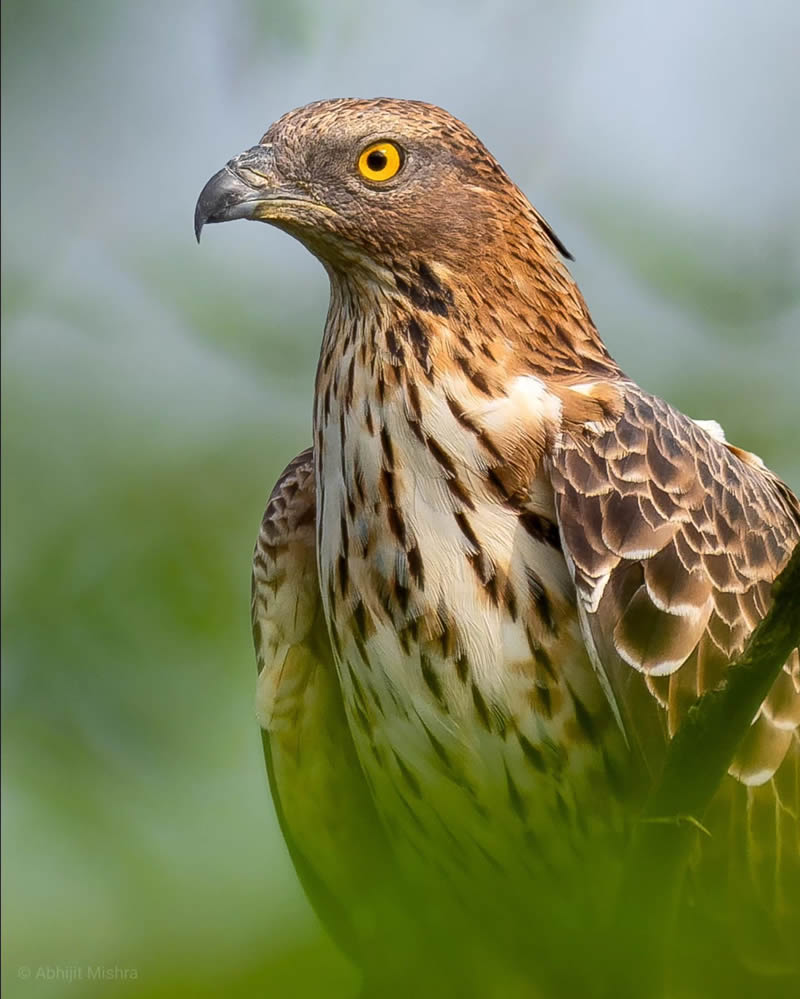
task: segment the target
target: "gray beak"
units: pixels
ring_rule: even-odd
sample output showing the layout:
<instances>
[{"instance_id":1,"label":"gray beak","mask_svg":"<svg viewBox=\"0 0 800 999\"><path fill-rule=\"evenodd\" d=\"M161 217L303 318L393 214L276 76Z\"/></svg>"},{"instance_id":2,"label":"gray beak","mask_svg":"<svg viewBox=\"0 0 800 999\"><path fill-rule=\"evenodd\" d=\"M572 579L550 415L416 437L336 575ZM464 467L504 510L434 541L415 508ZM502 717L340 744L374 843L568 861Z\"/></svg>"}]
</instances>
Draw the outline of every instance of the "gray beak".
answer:
<instances>
[{"instance_id":1,"label":"gray beak","mask_svg":"<svg viewBox=\"0 0 800 999\"><path fill-rule=\"evenodd\" d=\"M194 229L198 243L204 224L217 223L241 218L252 219L257 205L275 196L280 187L276 184L271 146L258 145L231 160L206 183L197 202L194 218Z\"/></svg>"}]
</instances>

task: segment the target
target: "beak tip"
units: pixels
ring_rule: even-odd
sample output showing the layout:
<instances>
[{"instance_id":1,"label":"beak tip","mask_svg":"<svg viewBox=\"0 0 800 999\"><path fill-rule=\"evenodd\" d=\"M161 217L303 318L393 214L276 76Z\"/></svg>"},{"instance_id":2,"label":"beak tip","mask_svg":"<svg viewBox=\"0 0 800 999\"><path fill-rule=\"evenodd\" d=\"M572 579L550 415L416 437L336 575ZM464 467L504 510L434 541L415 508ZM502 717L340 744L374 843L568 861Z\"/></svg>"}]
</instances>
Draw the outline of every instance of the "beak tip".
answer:
<instances>
[{"instance_id":1,"label":"beak tip","mask_svg":"<svg viewBox=\"0 0 800 999\"><path fill-rule=\"evenodd\" d=\"M199 244L202 230L206 224L226 221L242 218L252 218L254 206L260 198L259 192L246 182L228 164L216 173L205 185L197 201L194 217L194 233Z\"/></svg>"},{"instance_id":2,"label":"beak tip","mask_svg":"<svg viewBox=\"0 0 800 999\"><path fill-rule=\"evenodd\" d=\"M197 201L194 214L194 232L196 239L199 244L202 231L206 223L214 220L215 208L219 209L219 196L218 189L219 175L224 172L222 170L206 184Z\"/></svg>"}]
</instances>

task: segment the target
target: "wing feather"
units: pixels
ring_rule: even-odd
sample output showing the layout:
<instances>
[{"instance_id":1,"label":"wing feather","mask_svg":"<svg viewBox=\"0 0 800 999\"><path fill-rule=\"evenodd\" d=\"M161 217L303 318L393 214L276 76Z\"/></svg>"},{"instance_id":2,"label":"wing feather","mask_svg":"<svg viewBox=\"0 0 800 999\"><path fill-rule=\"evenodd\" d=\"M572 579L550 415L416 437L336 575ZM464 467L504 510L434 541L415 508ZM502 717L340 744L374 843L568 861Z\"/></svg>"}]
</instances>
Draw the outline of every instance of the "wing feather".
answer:
<instances>
[{"instance_id":1,"label":"wing feather","mask_svg":"<svg viewBox=\"0 0 800 999\"><path fill-rule=\"evenodd\" d=\"M318 583L315 543L316 506L312 452L307 449L284 470L270 497L255 547L252 582L252 621L258 666L257 707L270 786L281 828L299 877L315 911L341 948L371 976L373 967L390 961L384 950L397 936L386 929L397 925L400 913L389 845L376 812L352 742L322 608Z\"/></svg>"},{"instance_id":2,"label":"wing feather","mask_svg":"<svg viewBox=\"0 0 800 999\"><path fill-rule=\"evenodd\" d=\"M664 741L690 703L722 677L725 665L736 656L770 605L770 586L800 537L800 503L756 457L724 443L718 429L713 433L628 382L622 388L624 406L615 424L601 433L566 437L554 456L552 473L558 520L587 622L631 737L638 724L626 708L622 691L629 668L651 677L671 677L677 693L653 694L667 712L662 719ZM781 709L782 726L800 710L800 695L790 665L761 711L772 726L771 704L790 705ZM775 761L775 749L766 754Z\"/></svg>"},{"instance_id":3,"label":"wing feather","mask_svg":"<svg viewBox=\"0 0 800 999\"><path fill-rule=\"evenodd\" d=\"M727 444L718 427L703 427L630 383L622 382L620 414L600 432L565 434L552 459L552 477L559 528L576 587L583 633L631 744L654 773L658 771L669 739L697 697L723 680L725 672L771 604L771 585L800 538L800 502L755 456ZM755 825L760 838L747 863L770 875L759 887L759 898L778 893L800 916L800 898L778 888L800 880L800 784L800 657L795 649L754 720L730 769L731 776L711 810L720 841L728 842L735 813L743 842L752 843Z\"/></svg>"}]
</instances>

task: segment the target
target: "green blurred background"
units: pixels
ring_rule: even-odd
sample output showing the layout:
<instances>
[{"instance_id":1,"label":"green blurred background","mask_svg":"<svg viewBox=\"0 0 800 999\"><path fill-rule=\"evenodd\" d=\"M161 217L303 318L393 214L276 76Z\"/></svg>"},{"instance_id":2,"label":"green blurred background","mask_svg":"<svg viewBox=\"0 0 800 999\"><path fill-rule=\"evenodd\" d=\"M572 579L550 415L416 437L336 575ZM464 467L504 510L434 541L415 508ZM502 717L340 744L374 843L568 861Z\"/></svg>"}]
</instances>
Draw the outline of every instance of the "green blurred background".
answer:
<instances>
[{"instance_id":1,"label":"green blurred background","mask_svg":"<svg viewBox=\"0 0 800 999\"><path fill-rule=\"evenodd\" d=\"M199 250L192 237L193 204L206 179L288 108L325 96L407 96L443 104L475 128L578 258L572 267L610 349L634 378L699 418L718 418L732 440L759 454L796 489L800 486L799 420L800 324L800 79L796 54L800 9L795 2L535 2L367 5L350 0L146 2L7 0L2 4L3 810L3 985L8 996L351 996L356 978L319 930L296 882L270 804L253 713L254 668L249 629L249 558L265 499L280 469L309 440L313 376L328 293L323 271L297 244L267 226L239 225L209 229ZM97 967L127 971L127 980L88 978Z\"/></svg>"}]
</instances>

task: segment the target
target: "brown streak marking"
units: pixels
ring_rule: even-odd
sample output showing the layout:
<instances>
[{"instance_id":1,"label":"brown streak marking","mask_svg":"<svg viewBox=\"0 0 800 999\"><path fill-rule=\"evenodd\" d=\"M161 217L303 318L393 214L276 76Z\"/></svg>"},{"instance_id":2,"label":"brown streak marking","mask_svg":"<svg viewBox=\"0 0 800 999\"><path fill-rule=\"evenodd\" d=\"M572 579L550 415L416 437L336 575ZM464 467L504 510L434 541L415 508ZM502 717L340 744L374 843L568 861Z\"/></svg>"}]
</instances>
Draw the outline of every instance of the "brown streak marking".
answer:
<instances>
[{"instance_id":1,"label":"brown streak marking","mask_svg":"<svg viewBox=\"0 0 800 999\"><path fill-rule=\"evenodd\" d=\"M363 689L349 661L347 662L348 672L356 702L366 711L366 702Z\"/></svg>"},{"instance_id":2,"label":"brown streak marking","mask_svg":"<svg viewBox=\"0 0 800 999\"><path fill-rule=\"evenodd\" d=\"M358 452L356 452L354 460L353 479L355 486L358 500L362 505L366 505L366 496L364 491L363 478L363 470Z\"/></svg>"},{"instance_id":3,"label":"brown streak marking","mask_svg":"<svg viewBox=\"0 0 800 999\"><path fill-rule=\"evenodd\" d=\"M500 499L506 502L510 499L511 494L509 490L498 474L495 468L489 467L485 473L489 483L497 493Z\"/></svg>"},{"instance_id":4,"label":"brown streak marking","mask_svg":"<svg viewBox=\"0 0 800 999\"><path fill-rule=\"evenodd\" d=\"M534 659L537 665L543 669L551 680L555 682L557 678L556 673L549 655L539 644L533 650Z\"/></svg>"},{"instance_id":5,"label":"brown streak marking","mask_svg":"<svg viewBox=\"0 0 800 999\"><path fill-rule=\"evenodd\" d=\"M410 643L410 638L406 629L399 629L397 632L397 637L402 649L403 653L408 656L410 653L411 648Z\"/></svg>"},{"instance_id":6,"label":"brown streak marking","mask_svg":"<svg viewBox=\"0 0 800 999\"><path fill-rule=\"evenodd\" d=\"M392 442L387 429L385 425L381 427L380 436L381 445L386 461L386 467L389 469L394 469L394 452Z\"/></svg>"},{"instance_id":7,"label":"brown streak marking","mask_svg":"<svg viewBox=\"0 0 800 999\"><path fill-rule=\"evenodd\" d=\"M329 605L332 611L336 606L336 578L334 572L329 572L326 582Z\"/></svg>"},{"instance_id":8,"label":"brown streak marking","mask_svg":"<svg viewBox=\"0 0 800 999\"><path fill-rule=\"evenodd\" d=\"M513 586L509 578L506 585L503 597L504 602L511 618L513 622L516 622L518 615L518 608Z\"/></svg>"},{"instance_id":9,"label":"brown streak marking","mask_svg":"<svg viewBox=\"0 0 800 999\"><path fill-rule=\"evenodd\" d=\"M417 543L415 542L409 549L407 553L408 567L411 575L419 588L424 588L424 569L421 554Z\"/></svg>"},{"instance_id":10,"label":"brown streak marking","mask_svg":"<svg viewBox=\"0 0 800 999\"><path fill-rule=\"evenodd\" d=\"M529 511L519 515L519 523L532 538L560 551L561 547L560 535L556 524L542 516Z\"/></svg>"},{"instance_id":11,"label":"brown streak marking","mask_svg":"<svg viewBox=\"0 0 800 999\"><path fill-rule=\"evenodd\" d=\"M500 602L499 583L498 577L493 567L486 556L482 555L475 558L475 561L472 562L474 570L482 582L486 592L494 605L498 607ZM487 576L486 573L487 568L491 574Z\"/></svg>"},{"instance_id":12,"label":"brown streak marking","mask_svg":"<svg viewBox=\"0 0 800 999\"><path fill-rule=\"evenodd\" d=\"M456 476L456 469L453 461L435 439L431 438L427 438L426 443L429 451L437 462L445 472L448 479L452 478Z\"/></svg>"},{"instance_id":13,"label":"brown streak marking","mask_svg":"<svg viewBox=\"0 0 800 999\"><path fill-rule=\"evenodd\" d=\"M398 768L403 778L413 793L419 799L423 798L419 783L413 773L395 750L392 750Z\"/></svg>"},{"instance_id":14,"label":"brown streak marking","mask_svg":"<svg viewBox=\"0 0 800 999\"><path fill-rule=\"evenodd\" d=\"M443 764L450 770L452 770L452 765L448 754L441 742L436 738L421 718L420 721L434 751Z\"/></svg>"},{"instance_id":15,"label":"brown streak marking","mask_svg":"<svg viewBox=\"0 0 800 999\"><path fill-rule=\"evenodd\" d=\"M589 743L595 743L597 738L597 734L594 722L589 712L583 703L568 684L567 686L572 699L575 710L575 719L581 732Z\"/></svg>"},{"instance_id":16,"label":"brown streak marking","mask_svg":"<svg viewBox=\"0 0 800 999\"><path fill-rule=\"evenodd\" d=\"M427 375L431 369L429 353L429 336L417 320L413 317L408 320L408 334L414 354L418 362Z\"/></svg>"},{"instance_id":17,"label":"brown streak marking","mask_svg":"<svg viewBox=\"0 0 800 999\"><path fill-rule=\"evenodd\" d=\"M507 783L507 787L510 803L513 810L516 813L520 820L524 822L526 818L526 809L524 801L516 784L512 778L506 761L504 759L504 766Z\"/></svg>"},{"instance_id":18,"label":"brown streak marking","mask_svg":"<svg viewBox=\"0 0 800 999\"><path fill-rule=\"evenodd\" d=\"M477 685L473 682L471 686L471 691L474 707L483 726L488 732L492 732L491 724L491 720L488 708L484 699Z\"/></svg>"},{"instance_id":19,"label":"brown streak marking","mask_svg":"<svg viewBox=\"0 0 800 999\"><path fill-rule=\"evenodd\" d=\"M421 422L422 416L421 404L419 395L419 391L416 385L413 381L409 381L407 393L407 397L416 422Z\"/></svg>"},{"instance_id":20,"label":"brown streak marking","mask_svg":"<svg viewBox=\"0 0 800 999\"><path fill-rule=\"evenodd\" d=\"M381 471L380 481L386 495L387 505L387 519L392 532L405 550L406 547L406 529L404 520L397 505L393 473L384 467Z\"/></svg>"},{"instance_id":21,"label":"brown streak marking","mask_svg":"<svg viewBox=\"0 0 800 999\"><path fill-rule=\"evenodd\" d=\"M365 735L369 735L372 731L372 726L367 716L361 706L356 702L354 702L354 707L356 718L360 728L364 733Z\"/></svg>"},{"instance_id":22,"label":"brown streak marking","mask_svg":"<svg viewBox=\"0 0 800 999\"><path fill-rule=\"evenodd\" d=\"M345 555L341 554L337 558L338 578L340 591L343 597L344 597L347 591L349 582L349 572L348 561Z\"/></svg>"},{"instance_id":23,"label":"brown streak marking","mask_svg":"<svg viewBox=\"0 0 800 999\"><path fill-rule=\"evenodd\" d=\"M367 681L367 687L373 703L381 715L385 718L385 712L376 688Z\"/></svg>"},{"instance_id":24,"label":"brown streak marking","mask_svg":"<svg viewBox=\"0 0 800 999\"><path fill-rule=\"evenodd\" d=\"M358 633L354 634L354 639L358 653L364 664L370 671L372 668L368 657L364 639Z\"/></svg>"},{"instance_id":25,"label":"brown streak marking","mask_svg":"<svg viewBox=\"0 0 800 999\"><path fill-rule=\"evenodd\" d=\"M458 423L475 435L484 448L498 461L504 461L504 456L491 438L488 432L477 424L451 395L447 394L445 398L449 408Z\"/></svg>"},{"instance_id":26,"label":"brown streak marking","mask_svg":"<svg viewBox=\"0 0 800 999\"><path fill-rule=\"evenodd\" d=\"M477 554L481 553L481 547L475 534L467 518L461 511L455 513L455 519L462 533L474 550L473 554Z\"/></svg>"},{"instance_id":27,"label":"brown streak marking","mask_svg":"<svg viewBox=\"0 0 800 999\"><path fill-rule=\"evenodd\" d=\"M441 629L438 636L438 641L440 648L442 657L447 660L452 659L454 652L454 635L447 622L439 621Z\"/></svg>"},{"instance_id":28,"label":"brown streak marking","mask_svg":"<svg viewBox=\"0 0 800 999\"><path fill-rule=\"evenodd\" d=\"M419 265L418 270L419 276L431 299L437 305L431 310L443 316L447 316L449 312L449 307L454 304L454 297L451 289L442 283L423 260Z\"/></svg>"},{"instance_id":29,"label":"brown streak marking","mask_svg":"<svg viewBox=\"0 0 800 999\"><path fill-rule=\"evenodd\" d=\"M329 382L325 390L323 398L323 411L325 420L328 421L330 417L331 395L331 385Z\"/></svg>"},{"instance_id":30,"label":"brown streak marking","mask_svg":"<svg viewBox=\"0 0 800 999\"><path fill-rule=\"evenodd\" d=\"M404 360L404 352L401 345L398 342L393 328L390 325L385 332L386 343L392 358L398 362L398 364L402 364Z\"/></svg>"},{"instance_id":31,"label":"brown streak marking","mask_svg":"<svg viewBox=\"0 0 800 999\"><path fill-rule=\"evenodd\" d=\"M345 392L343 401L345 409L348 411L352 403L354 383L355 355L354 352L351 356L346 379Z\"/></svg>"},{"instance_id":32,"label":"brown streak marking","mask_svg":"<svg viewBox=\"0 0 800 999\"><path fill-rule=\"evenodd\" d=\"M440 679L435 670L427 654L420 652L420 667L423 679L429 689L441 706L446 708Z\"/></svg>"},{"instance_id":33,"label":"brown streak marking","mask_svg":"<svg viewBox=\"0 0 800 999\"><path fill-rule=\"evenodd\" d=\"M458 478L446 478L445 482L448 488L453 495L458 500L467 508L471 510L475 509L474 503L469 493L466 488Z\"/></svg>"},{"instance_id":34,"label":"brown streak marking","mask_svg":"<svg viewBox=\"0 0 800 999\"><path fill-rule=\"evenodd\" d=\"M551 693L549 688L540 684L536 683L528 690L527 699L532 708L539 714L548 719L552 718L552 710Z\"/></svg>"},{"instance_id":35,"label":"brown streak marking","mask_svg":"<svg viewBox=\"0 0 800 999\"><path fill-rule=\"evenodd\" d=\"M427 438L422 429L421 424L413 420L409 420L408 425L421 444L427 445Z\"/></svg>"},{"instance_id":36,"label":"brown streak marking","mask_svg":"<svg viewBox=\"0 0 800 999\"><path fill-rule=\"evenodd\" d=\"M553 635L557 635L557 629L553 617L551 603L540 578L531 567L526 566L526 575L529 592L545 628Z\"/></svg>"},{"instance_id":37,"label":"brown streak marking","mask_svg":"<svg viewBox=\"0 0 800 999\"><path fill-rule=\"evenodd\" d=\"M547 768L544 756L540 750L530 742L524 734L518 733L517 737L521 748L526 758L539 773L547 773Z\"/></svg>"},{"instance_id":38,"label":"brown streak marking","mask_svg":"<svg viewBox=\"0 0 800 999\"><path fill-rule=\"evenodd\" d=\"M367 625L366 614L366 610L363 601L359 599L353 611L353 619L356 633L362 640L366 640L366 629Z\"/></svg>"},{"instance_id":39,"label":"brown streak marking","mask_svg":"<svg viewBox=\"0 0 800 999\"><path fill-rule=\"evenodd\" d=\"M407 613L409 604L410 594L409 589L402 584L395 578L394 583L394 590L397 603L404 615Z\"/></svg>"}]
</instances>

